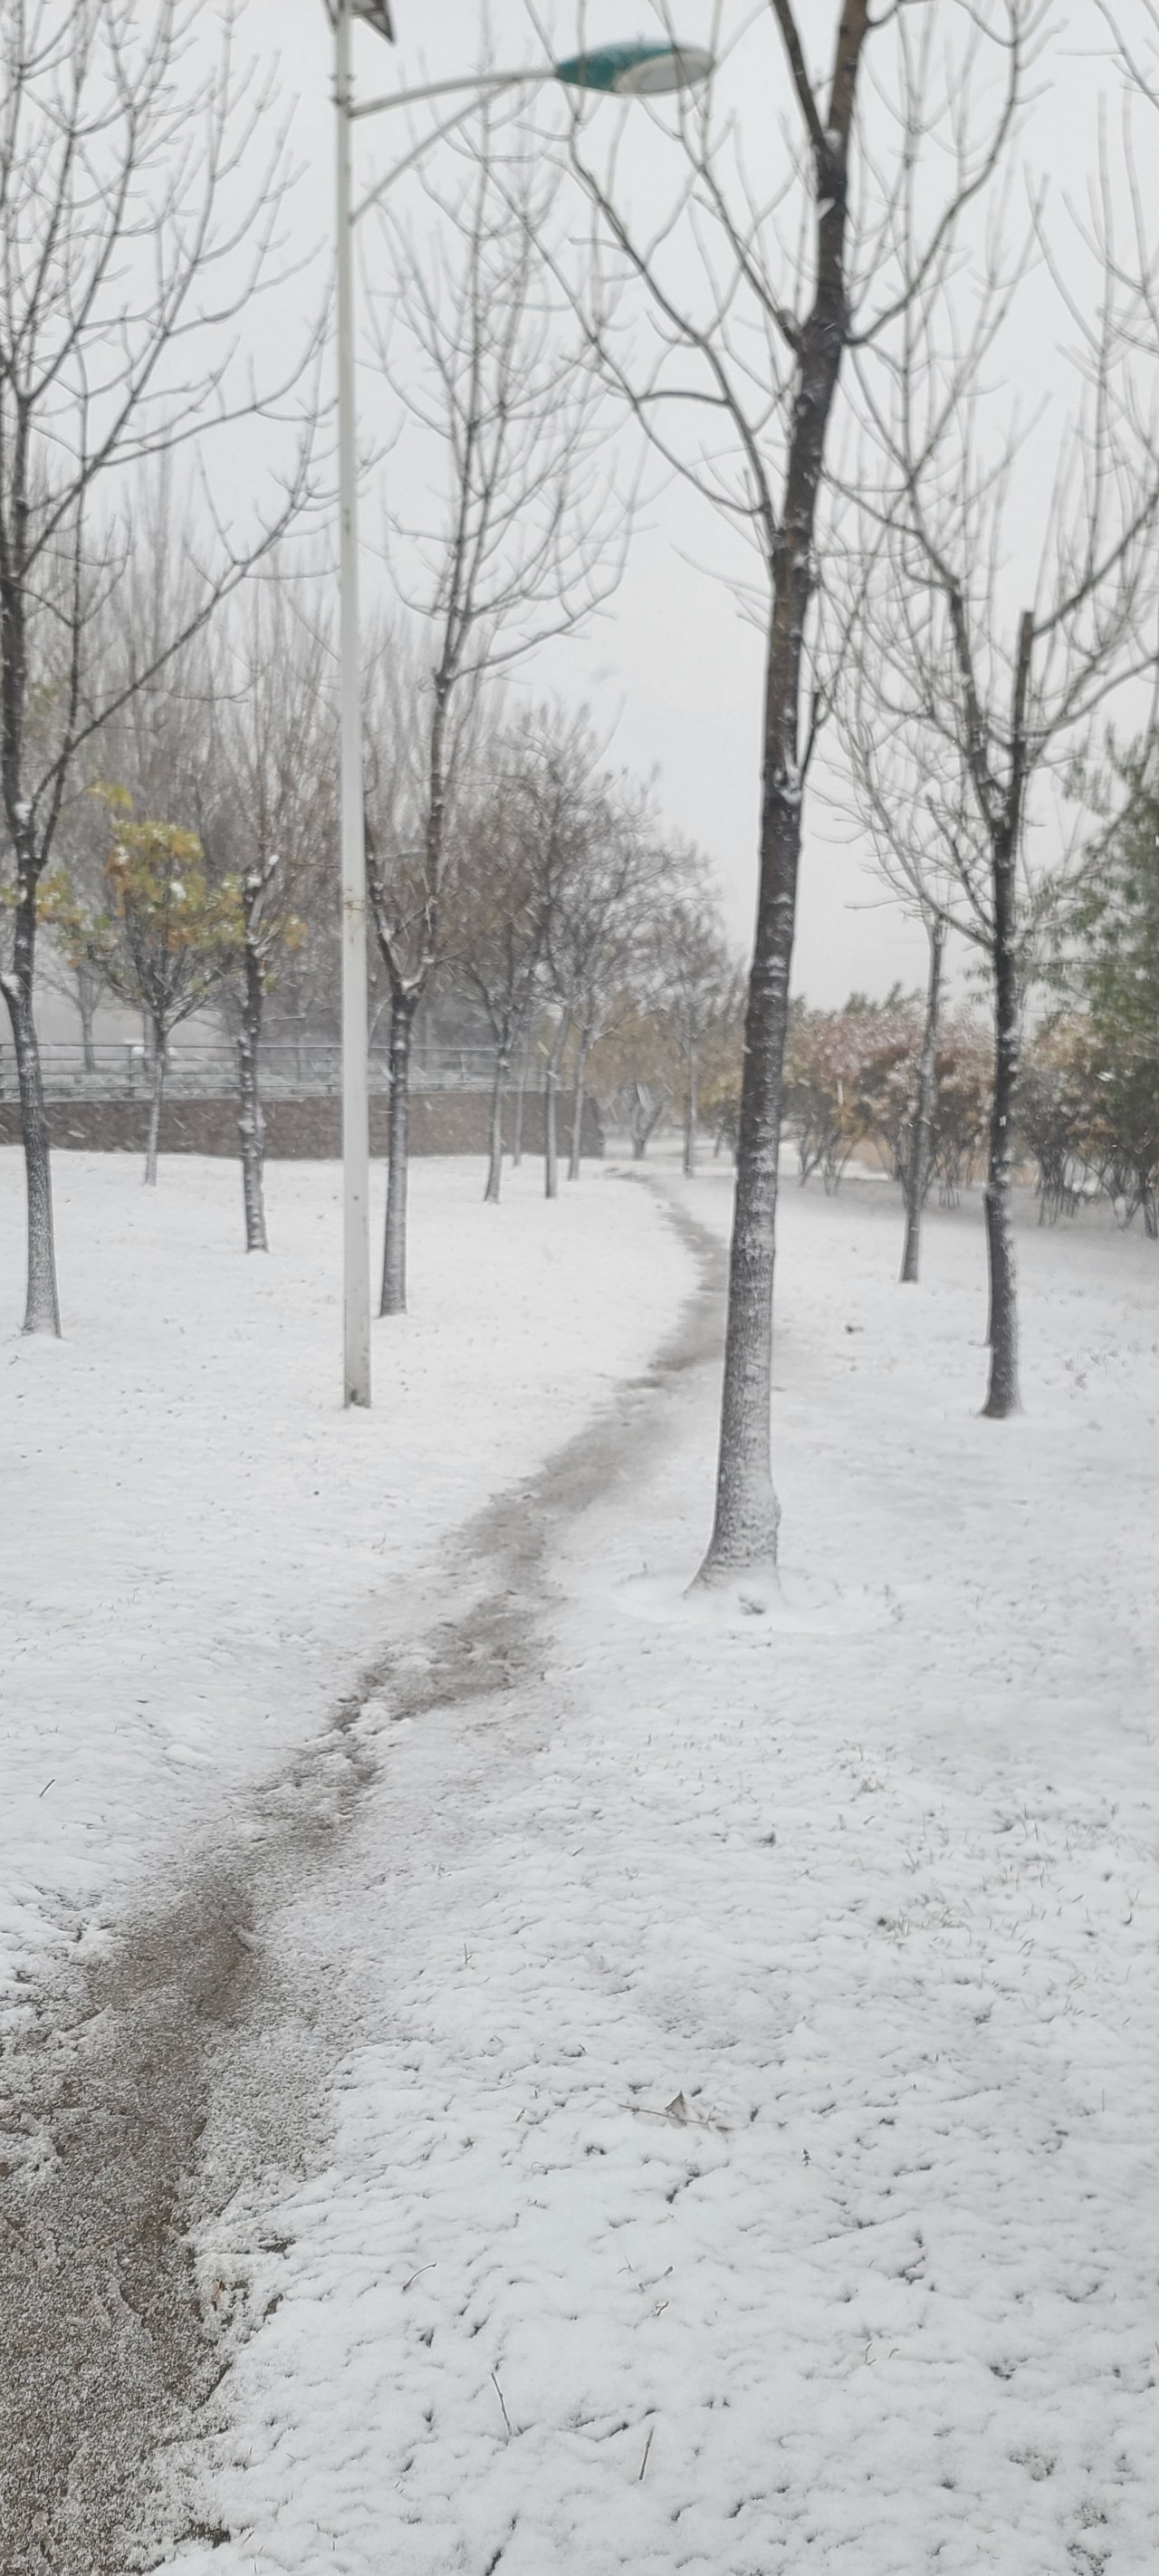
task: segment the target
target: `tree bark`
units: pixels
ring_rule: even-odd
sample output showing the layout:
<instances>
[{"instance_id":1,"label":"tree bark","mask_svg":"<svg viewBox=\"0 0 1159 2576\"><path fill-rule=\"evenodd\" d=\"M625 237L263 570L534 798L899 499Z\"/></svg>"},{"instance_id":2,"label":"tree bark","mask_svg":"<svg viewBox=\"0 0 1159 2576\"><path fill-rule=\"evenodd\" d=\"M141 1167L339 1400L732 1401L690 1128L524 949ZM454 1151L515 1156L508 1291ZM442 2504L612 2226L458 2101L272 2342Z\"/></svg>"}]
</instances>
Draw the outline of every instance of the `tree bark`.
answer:
<instances>
[{"instance_id":1,"label":"tree bark","mask_svg":"<svg viewBox=\"0 0 1159 2576\"><path fill-rule=\"evenodd\" d=\"M698 1115L698 1053L696 1041L690 1043L688 1055L688 1074L683 1156L683 1172L685 1177L694 1177L696 1168L696 1142Z\"/></svg>"},{"instance_id":2,"label":"tree bark","mask_svg":"<svg viewBox=\"0 0 1159 2576\"><path fill-rule=\"evenodd\" d=\"M94 1029L96 997L92 986L82 967L77 974L77 995L82 1035L82 1057L84 1072L94 1074L97 1068L94 1039Z\"/></svg>"},{"instance_id":3,"label":"tree bark","mask_svg":"<svg viewBox=\"0 0 1159 2576\"><path fill-rule=\"evenodd\" d=\"M1013 689L1009 776L1002 817L991 828L995 1039L995 1065L985 1202L990 1294L989 1330L990 1370L984 1416L1002 1420L1019 1411L1017 1280L1011 1214L1014 1112L1021 1040L1021 997L1018 974L1017 864L1021 838L1027 759L1026 714L1035 631L1033 612L1025 610L1021 620Z\"/></svg>"},{"instance_id":4,"label":"tree bark","mask_svg":"<svg viewBox=\"0 0 1159 2576\"><path fill-rule=\"evenodd\" d=\"M411 1040L415 1003L412 998L396 991L392 997L390 1036L390 1088L388 1146L388 1178L380 1316L390 1316L406 1312L406 1267L409 1077Z\"/></svg>"},{"instance_id":5,"label":"tree bark","mask_svg":"<svg viewBox=\"0 0 1159 2576\"><path fill-rule=\"evenodd\" d=\"M30 996L15 975L2 980L12 1028L20 1098L27 1201L27 1255L26 1300L23 1330L27 1334L45 1332L60 1336L61 1326L56 1272L49 1139L40 1060Z\"/></svg>"},{"instance_id":6,"label":"tree bark","mask_svg":"<svg viewBox=\"0 0 1159 2576\"><path fill-rule=\"evenodd\" d=\"M528 1074L531 1042L529 1035L523 1043L516 1097L512 1155L513 1169L521 1166L524 1104Z\"/></svg>"},{"instance_id":7,"label":"tree bark","mask_svg":"<svg viewBox=\"0 0 1159 2576\"><path fill-rule=\"evenodd\" d=\"M558 1194L557 1119L557 1077L555 1069L549 1062L545 1072L544 1105L544 1188L546 1199L553 1200Z\"/></svg>"},{"instance_id":8,"label":"tree bark","mask_svg":"<svg viewBox=\"0 0 1159 2576\"><path fill-rule=\"evenodd\" d=\"M166 1031L155 1025L152 1032L151 1098L144 1177L145 1186L156 1186L158 1174L159 1142L162 1113L167 1054Z\"/></svg>"},{"instance_id":9,"label":"tree bark","mask_svg":"<svg viewBox=\"0 0 1159 2576\"><path fill-rule=\"evenodd\" d=\"M568 1174L569 1181L577 1181L581 1175L582 1129L586 1065L590 1044L590 1031L584 1030L581 1034L574 1081L570 1148Z\"/></svg>"},{"instance_id":10,"label":"tree bark","mask_svg":"<svg viewBox=\"0 0 1159 2576\"><path fill-rule=\"evenodd\" d=\"M1015 893L1014 850L996 852L993 872L995 905L994 969L995 987L995 1065L986 1186L984 1196L990 1295L989 1339L990 1353L989 1386L983 1415L1000 1420L1019 1411L1017 1280L1011 1213L1014 1104L1020 1053L1020 999L1013 948Z\"/></svg>"},{"instance_id":11,"label":"tree bark","mask_svg":"<svg viewBox=\"0 0 1159 2576\"><path fill-rule=\"evenodd\" d=\"M264 999L261 960L247 944L241 1030L238 1039L239 1091L239 1129L247 1252L269 1250L264 1205L264 1119L260 1094L259 1051Z\"/></svg>"},{"instance_id":12,"label":"tree bark","mask_svg":"<svg viewBox=\"0 0 1159 2576\"><path fill-rule=\"evenodd\" d=\"M558 1196L557 1098L560 1066L570 1027L570 1015L565 1011L550 1051L545 1071L544 1110L544 1186L546 1199L553 1200Z\"/></svg>"},{"instance_id":13,"label":"tree bark","mask_svg":"<svg viewBox=\"0 0 1159 2576\"><path fill-rule=\"evenodd\" d=\"M644 1160L651 1139L669 1105L669 1095L665 1094L654 1104L645 1097L642 1086L636 1085L636 1112L630 1122L630 1130L634 1160Z\"/></svg>"},{"instance_id":14,"label":"tree bark","mask_svg":"<svg viewBox=\"0 0 1159 2576\"><path fill-rule=\"evenodd\" d=\"M26 1186L27 1226L26 1300L23 1332L61 1334L56 1268L49 1137L39 1048L33 1013L36 925L37 871L27 806L20 806L16 843L16 892L11 973L2 978L13 1035L20 1098ZM9 707L4 708L4 763L6 788L18 774L18 763L10 754L16 731Z\"/></svg>"},{"instance_id":15,"label":"tree bark","mask_svg":"<svg viewBox=\"0 0 1159 2576\"><path fill-rule=\"evenodd\" d=\"M500 1049L497 1053L491 1100L489 1162L484 1197L485 1203L498 1203L500 1199L503 1155L503 1113L509 1070L509 1053Z\"/></svg>"},{"instance_id":16,"label":"tree bark","mask_svg":"<svg viewBox=\"0 0 1159 2576\"><path fill-rule=\"evenodd\" d=\"M847 212L847 152L861 51L869 28L867 0L844 0L826 128L814 145L818 262L814 304L800 326L782 509L770 537L771 596L766 669L758 910L747 1007L714 1526L698 1580L708 1582L748 1571L775 1570L780 1513L771 1468L772 1323L778 1169L802 817L800 738L805 627L813 583L812 557L826 436L848 328L843 258Z\"/></svg>"},{"instance_id":17,"label":"tree bark","mask_svg":"<svg viewBox=\"0 0 1159 2576\"><path fill-rule=\"evenodd\" d=\"M900 1277L902 1285L919 1283L921 1221L929 1182L930 1151L943 961L946 936L946 923L938 916L928 923L929 965L925 1017L919 1067L911 1149L905 1181L906 1226Z\"/></svg>"},{"instance_id":18,"label":"tree bark","mask_svg":"<svg viewBox=\"0 0 1159 2576\"><path fill-rule=\"evenodd\" d=\"M157 1181L159 1145L166 1063L166 1039L164 1030L154 1027L153 1035L152 1093L147 1141L144 1180L146 1186L155 1186Z\"/></svg>"}]
</instances>

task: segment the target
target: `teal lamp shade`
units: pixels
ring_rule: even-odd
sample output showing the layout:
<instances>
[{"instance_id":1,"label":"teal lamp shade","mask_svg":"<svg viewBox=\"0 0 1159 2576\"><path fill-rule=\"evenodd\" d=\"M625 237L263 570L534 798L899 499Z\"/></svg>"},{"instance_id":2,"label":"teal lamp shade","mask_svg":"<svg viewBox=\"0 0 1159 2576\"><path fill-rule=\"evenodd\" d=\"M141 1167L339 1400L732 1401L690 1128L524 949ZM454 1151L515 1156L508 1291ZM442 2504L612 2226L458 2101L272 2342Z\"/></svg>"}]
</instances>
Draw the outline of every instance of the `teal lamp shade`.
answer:
<instances>
[{"instance_id":1,"label":"teal lamp shade","mask_svg":"<svg viewBox=\"0 0 1159 2576\"><path fill-rule=\"evenodd\" d=\"M658 96L694 87L707 79L713 68L712 56L695 45L624 43L606 45L554 65L555 77L571 86L622 96Z\"/></svg>"}]
</instances>

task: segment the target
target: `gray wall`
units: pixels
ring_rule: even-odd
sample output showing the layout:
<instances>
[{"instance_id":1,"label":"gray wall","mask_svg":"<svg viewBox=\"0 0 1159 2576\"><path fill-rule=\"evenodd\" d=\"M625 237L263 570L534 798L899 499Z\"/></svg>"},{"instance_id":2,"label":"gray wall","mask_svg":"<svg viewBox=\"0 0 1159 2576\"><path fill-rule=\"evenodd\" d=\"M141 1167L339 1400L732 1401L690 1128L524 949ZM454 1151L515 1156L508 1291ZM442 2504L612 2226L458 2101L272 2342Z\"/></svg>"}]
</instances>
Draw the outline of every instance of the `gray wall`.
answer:
<instances>
[{"instance_id":1,"label":"gray wall","mask_svg":"<svg viewBox=\"0 0 1159 2576\"><path fill-rule=\"evenodd\" d=\"M144 1153L148 1121L148 1101L143 1099L108 1101L78 1100L49 1102L47 1113L53 1148ZM410 1150L415 1154L486 1154L489 1142L490 1101L485 1092L426 1092L411 1095L409 1127ZM338 1159L341 1149L340 1102L332 1097L289 1099L281 1097L265 1104L266 1154L269 1159ZM174 1100L162 1108L161 1152L226 1156L238 1155L237 1105L232 1098ZM543 1097L529 1095L524 1102L523 1147L530 1155L544 1150ZM603 1134L595 1101L587 1097L584 1110L583 1151L590 1157L603 1155ZM377 1096L370 1104L371 1151L380 1157L386 1154L388 1100ZM20 1109L15 1102L0 1102L0 1145L20 1142ZM570 1099L560 1100L559 1139L561 1156L565 1158L570 1140ZM505 1142L510 1148L513 1130L514 1101L506 1103Z\"/></svg>"}]
</instances>

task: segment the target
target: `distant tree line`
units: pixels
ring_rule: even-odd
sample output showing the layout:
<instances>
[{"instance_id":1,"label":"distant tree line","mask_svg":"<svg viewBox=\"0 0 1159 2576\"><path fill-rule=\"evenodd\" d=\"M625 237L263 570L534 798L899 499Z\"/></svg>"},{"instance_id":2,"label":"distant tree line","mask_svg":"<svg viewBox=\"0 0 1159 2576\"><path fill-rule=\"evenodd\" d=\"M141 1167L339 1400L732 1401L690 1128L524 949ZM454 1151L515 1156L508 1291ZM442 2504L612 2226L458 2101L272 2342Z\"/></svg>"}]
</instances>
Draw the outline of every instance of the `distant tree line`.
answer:
<instances>
[{"instance_id":1,"label":"distant tree line","mask_svg":"<svg viewBox=\"0 0 1159 2576\"><path fill-rule=\"evenodd\" d=\"M663 829L648 791L610 764L588 718L552 704L512 706L501 688L475 695L440 794L436 901L421 774L405 755L427 738L438 687L397 625L375 637L367 674L369 883L375 930L367 1028L390 1033L390 1182L381 1311L405 1305L405 1174L412 1029L420 1003L492 1059L492 1118L485 1195L500 1197L505 1102L532 1075L545 1093L545 1193L579 1174L585 1089L644 1144L662 1117L681 1121L686 1171L694 1169L699 1123L726 1133L739 1081L740 978L704 856ZM276 574L186 643L161 685L135 689L121 714L93 736L57 828L54 864L39 888L52 977L74 1000L91 1066L96 1009L109 996L140 1010L149 1033L153 1094L145 1177L155 1181L167 1052L172 1032L197 1012L214 1011L235 1046L247 1246L267 1246L262 1180L262 1046L273 1031L302 1057L310 1040L335 1041L340 1026L334 668L321 598ZM158 565L139 557L135 578L143 590L163 589L169 548Z\"/></svg>"},{"instance_id":2,"label":"distant tree line","mask_svg":"<svg viewBox=\"0 0 1159 2576\"><path fill-rule=\"evenodd\" d=\"M1042 1222L1052 1223L1095 1195L1107 1197L1124 1226L1141 1215L1148 1236L1159 1239L1159 743L1150 738L1123 754L1108 752L1120 791L1113 822L1093 839L1061 895L1038 974L1045 1007L1021 1039L1012 1124L1012 1163L1034 1172ZM895 988L883 1003L854 994L839 1012L792 1006L786 1056L786 1125L796 1144L801 1181L818 1171L828 1191L835 1189L851 1157L869 1147L909 1196L935 1187L944 1205L985 1172L993 1110L993 1039L968 1008L936 1013L924 1159L918 1173L923 1059L930 1024L920 996Z\"/></svg>"}]
</instances>

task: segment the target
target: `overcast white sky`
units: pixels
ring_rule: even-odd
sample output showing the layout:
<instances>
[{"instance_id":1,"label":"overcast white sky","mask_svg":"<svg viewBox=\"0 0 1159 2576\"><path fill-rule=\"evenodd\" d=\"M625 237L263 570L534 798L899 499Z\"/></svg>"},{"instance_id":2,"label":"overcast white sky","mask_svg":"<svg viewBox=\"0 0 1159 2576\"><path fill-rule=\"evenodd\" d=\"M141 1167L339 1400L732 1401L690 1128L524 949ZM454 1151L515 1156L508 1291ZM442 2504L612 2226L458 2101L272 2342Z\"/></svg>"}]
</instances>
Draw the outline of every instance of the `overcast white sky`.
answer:
<instances>
[{"instance_id":1,"label":"overcast white sky","mask_svg":"<svg viewBox=\"0 0 1159 2576\"><path fill-rule=\"evenodd\" d=\"M723 560L723 541L711 513L676 486L660 496L635 542L626 578L610 607L582 637L552 648L538 663L534 679L591 704L612 736L613 756L643 774L659 770L661 802L672 823L702 844L718 865L732 931L747 945L754 897L762 648L713 565ZM813 802L804 855L795 986L815 1002L838 1003L854 985L881 994L897 976L918 983L924 969L924 938L886 902L861 852ZM284 96L295 100L294 143L304 165L295 200L294 223L323 259L332 224L333 155L329 33L321 0L251 0L245 19L245 45L280 64ZM1107 33L1095 0L1067 0L1054 13L1055 32L1024 150L1055 188L1082 197L1096 156L1098 94L1118 87L1106 53ZM477 0L392 0L399 43L390 49L362 30L357 34L357 78L363 96L468 69L481 58L488 14ZM1046 281L1031 286L1021 301L1014 351L1022 391L1031 395L1060 376L1057 347L1066 325ZM521 64L539 58L523 0L498 0L490 12L492 59ZM590 0L582 25L586 39L655 33L648 0ZM404 120L387 117L359 128L359 156L367 178L377 174L401 141ZM559 53L575 45L582 24L575 0L543 0ZM776 148L776 120L763 97L753 101L752 150L768 163ZM708 40L712 0L682 0L679 27L691 42ZM823 38L836 15L831 0L807 0L802 23ZM373 486L364 497L364 527L372 533L382 496ZM322 268L301 289L304 303L320 291ZM664 148L646 136L643 152Z\"/></svg>"}]
</instances>

